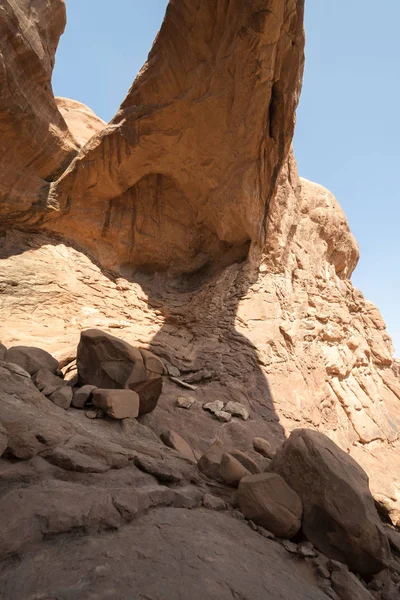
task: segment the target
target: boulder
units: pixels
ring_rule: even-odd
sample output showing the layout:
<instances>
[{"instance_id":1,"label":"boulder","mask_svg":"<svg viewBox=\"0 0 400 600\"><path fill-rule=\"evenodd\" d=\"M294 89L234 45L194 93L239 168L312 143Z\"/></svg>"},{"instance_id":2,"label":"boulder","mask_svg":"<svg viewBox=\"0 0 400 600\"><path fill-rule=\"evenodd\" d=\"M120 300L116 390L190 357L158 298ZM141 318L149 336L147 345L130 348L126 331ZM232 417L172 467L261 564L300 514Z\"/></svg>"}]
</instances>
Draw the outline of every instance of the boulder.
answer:
<instances>
[{"instance_id":1,"label":"boulder","mask_svg":"<svg viewBox=\"0 0 400 600\"><path fill-rule=\"evenodd\" d=\"M270 443L266 440L265 439L260 437L256 437L255 439L254 437L253 444L254 450L266 458L271 459L272 459L275 453L272 449Z\"/></svg>"},{"instance_id":2,"label":"boulder","mask_svg":"<svg viewBox=\"0 0 400 600\"><path fill-rule=\"evenodd\" d=\"M135 418L139 415L139 404L140 402L138 394L132 390L126 390L114 389L110 390L106 389L95 389L92 393L92 402L94 407L102 409L106 415L114 419Z\"/></svg>"},{"instance_id":3,"label":"boulder","mask_svg":"<svg viewBox=\"0 0 400 600\"><path fill-rule=\"evenodd\" d=\"M250 475L250 471L244 467L242 463L238 460L228 453L223 453L221 460L220 469L220 474L222 478L227 484L232 486L237 487L241 479L247 475Z\"/></svg>"},{"instance_id":4,"label":"boulder","mask_svg":"<svg viewBox=\"0 0 400 600\"><path fill-rule=\"evenodd\" d=\"M237 460L252 474L260 473L261 469L255 461L245 453L239 450L233 450L229 453Z\"/></svg>"},{"instance_id":5,"label":"boulder","mask_svg":"<svg viewBox=\"0 0 400 600\"><path fill-rule=\"evenodd\" d=\"M373 600L373 597L366 587L361 583L353 573L350 573L346 567L342 564L341 568L335 571L331 575L331 581L333 590L338 594L340 600Z\"/></svg>"},{"instance_id":6,"label":"boulder","mask_svg":"<svg viewBox=\"0 0 400 600\"><path fill-rule=\"evenodd\" d=\"M152 411L156 406L162 390L162 376L164 372L164 367L162 361L149 351L135 348L126 342L114 336L96 329L82 331L77 353L77 364L80 382L84 384L89 384L102 389L129 389L138 393L140 400L139 414L142 415Z\"/></svg>"},{"instance_id":7,"label":"boulder","mask_svg":"<svg viewBox=\"0 0 400 600\"><path fill-rule=\"evenodd\" d=\"M303 502L304 510L302 526L306 536L322 552L332 558L347 564L352 570L368 577L382 570L388 561L389 553L388 541L381 524L368 485L368 477L361 467L324 434L306 429L299 429L292 432L289 438L275 455L269 467L270 471L280 474L291 488L297 492Z\"/></svg>"},{"instance_id":8,"label":"boulder","mask_svg":"<svg viewBox=\"0 0 400 600\"><path fill-rule=\"evenodd\" d=\"M68 386L64 386L57 389L50 394L49 395L49 399L57 406L66 410L70 407L73 395L72 388Z\"/></svg>"},{"instance_id":9,"label":"boulder","mask_svg":"<svg viewBox=\"0 0 400 600\"><path fill-rule=\"evenodd\" d=\"M202 455L197 464L200 471L208 477L215 480L220 481L221 479L220 470L220 466L222 458L223 452L223 444L221 440L217 439L207 451Z\"/></svg>"},{"instance_id":10,"label":"boulder","mask_svg":"<svg viewBox=\"0 0 400 600\"><path fill-rule=\"evenodd\" d=\"M51 387L57 389L66 385L68 383L61 378L55 375L47 369L41 368L37 372L32 378L33 382L39 390L43 392L47 388Z\"/></svg>"},{"instance_id":11,"label":"boulder","mask_svg":"<svg viewBox=\"0 0 400 600\"><path fill-rule=\"evenodd\" d=\"M197 462L193 452L189 445L180 435L173 431L169 430L162 433L160 437L163 443L168 447L174 449L179 452L189 460L195 463Z\"/></svg>"},{"instance_id":12,"label":"boulder","mask_svg":"<svg viewBox=\"0 0 400 600\"><path fill-rule=\"evenodd\" d=\"M72 401L72 406L76 408L84 408L87 403L91 397L92 393L97 387L90 385L85 385L75 390Z\"/></svg>"},{"instance_id":13,"label":"boulder","mask_svg":"<svg viewBox=\"0 0 400 600\"><path fill-rule=\"evenodd\" d=\"M303 507L300 498L279 475L272 473L262 473L245 477L240 481L238 491L238 500L240 509L245 517L265 527L274 534L281 537L291 538L300 530Z\"/></svg>"},{"instance_id":14,"label":"boulder","mask_svg":"<svg viewBox=\"0 0 400 600\"><path fill-rule=\"evenodd\" d=\"M35 374L42 368L54 374L58 371L58 361L54 358L49 353L42 349L34 347L19 346L15 346L8 349L5 355L5 360L8 362L17 364L31 375Z\"/></svg>"}]
</instances>

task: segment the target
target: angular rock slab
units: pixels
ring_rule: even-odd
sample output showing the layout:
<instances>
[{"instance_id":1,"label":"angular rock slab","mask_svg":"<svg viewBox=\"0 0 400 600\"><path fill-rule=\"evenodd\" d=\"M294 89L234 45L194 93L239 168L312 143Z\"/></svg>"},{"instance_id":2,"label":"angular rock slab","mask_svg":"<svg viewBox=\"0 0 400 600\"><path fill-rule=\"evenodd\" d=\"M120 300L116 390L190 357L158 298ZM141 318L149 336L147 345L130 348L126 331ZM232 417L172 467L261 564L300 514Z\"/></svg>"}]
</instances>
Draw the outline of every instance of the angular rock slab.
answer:
<instances>
[{"instance_id":1,"label":"angular rock slab","mask_svg":"<svg viewBox=\"0 0 400 600\"><path fill-rule=\"evenodd\" d=\"M137 393L131 390L118 390L95 389L92 393L92 402L95 407L103 410L106 415L114 419L135 418L139 415L139 405L140 401Z\"/></svg>"},{"instance_id":2,"label":"angular rock slab","mask_svg":"<svg viewBox=\"0 0 400 600\"><path fill-rule=\"evenodd\" d=\"M281 475L287 483L301 498L304 508L302 527L305 534L321 552L332 558L345 563L353 570L368 578L383 569L389 558L389 545L368 487L368 476L359 465L324 434L311 430L299 429L292 432L289 438L277 452L271 462L269 470Z\"/></svg>"},{"instance_id":3,"label":"angular rock slab","mask_svg":"<svg viewBox=\"0 0 400 600\"><path fill-rule=\"evenodd\" d=\"M164 372L164 366L162 361L149 351L135 348L128 343L100 330L92 329L82 331L77 353L77 364L80 383L92 385L102 389L131 389L138 393L140 398L140 405L139 414L143 415L154 410L162 390L162 376Z\"/></svg>"},{"instance_id":4,"label":"angular rock slab","mask_svg":"<svg viewBox=\"0 0 400 600\"><path fill-rule=\"evenodd\" d=\"M265 527L274 534L281 537L291 538L300 530L303 507L300 497L286 483L280 476L274 473L261 473L247 476L240 480L237 496L240 509L244 516Z\"/></svg>"}]
</instances>

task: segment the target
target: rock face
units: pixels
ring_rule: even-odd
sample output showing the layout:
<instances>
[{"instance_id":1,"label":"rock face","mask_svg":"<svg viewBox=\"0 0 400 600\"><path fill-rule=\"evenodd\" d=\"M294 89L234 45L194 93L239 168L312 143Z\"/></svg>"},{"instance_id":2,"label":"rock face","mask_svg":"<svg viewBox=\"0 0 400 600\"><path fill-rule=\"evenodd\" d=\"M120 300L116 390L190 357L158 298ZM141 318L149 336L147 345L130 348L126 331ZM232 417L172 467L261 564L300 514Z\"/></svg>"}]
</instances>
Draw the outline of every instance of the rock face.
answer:
<instances>
[{"instance_id":1,"label":"rock face","mask_svg":"<svg viewBox=\"0 0 400 600\"><path fill-rule=\"evenodd\" d=\"M183 272L205 268L210 262L225 265L247 256L250 242L263 243L266 211L274 191L278 174L290 146L303 66L303 0L253 0L244 4L241 0L233 0L228 7L222 1L200 4L172 0L147 62L141 71L115 117L99 138L94 138L71 168L52 190L49 205L59 207L59 211L47 214L47 228L67 235L84 246L107 266L130 272L139 266ZM240 152L231 152L234 145ZM84 207L78 198L85 198Z\"/></svg>"},{"instance_id":2,"label":"rock face","mask_svg":"<svg viewBox=\"0 0 400 600\"><path fill-rule=\"evenodd\" d=\"M93 136L101 131L107 124L88 107L82 103L68 98L56 97L55 99L58 108L65 121L74 140L78 147L83 147Z\"/></svg>"},{"instance_id":3,"label":"rock face","mask_svg":"<svg viewBox=\"0 0 400 600\"><path fill-rule=\"evenodd\" d=\"M45 206L50 182L58 178L77 153L77 147L57 106L52 92L51 81L55 52L66 21L64 0L5 0L0 6L0 150L2 165L0 188L0 228L5 229L11 224L36 223L42 219L42 211Z\"/></svg>"},{"instance_id":4,"label":"rock face","mask_svg":"<svg viewBox=\"0 0 400 600\"><path fill-rule=\"evenodd\" d=\"M278 475L266 473L242 476L244 468L266 470L288 454L279 472L304 502L304 528L320 547L367 575L383 567L388 548L367 488L367 479L346 454L314 440L312 461L308 446L291 482L291 453L280 447L292 430L302 426L325 433L366 468L374 495L395 523L400 517L400 373L380 314L349 281L358 259L358 249L341 208L327 189L299 178L290 145L303 68L303 0L211 0L207 2L172 0L148 61L110 125L104 126L76 102L52 98L50 79L56 45L65 22L62 0L5 0L0 7L0 143L3 159L0 177L0 283L2 318L0 325L0 559L0 594L12 600L26 595L64 597L79 579L79 594L127 598L137 588L149 597L161 596L154 570L161 569L166 599L186 595L192 598L253 598L326 600L326 594L302 580L282 547L230 516L231 491L221 476L222 458L242 470L233 483L256 480L265 492L249 495L260 504L254 518L278 524L280 534L292 535L301 518L293 507L282 517L281 497L290 496ZM99 410L78 410L96 396L93 386L124 394L139 394L140 417L121 420L97 419ZM60 366L73 379L76 357L80 383L92 386L71 409L72 385L37 390L30 375L45 367L54 375ZM39 346L51 353L51 362L9 362L17 346ZM350 517L331 503L324 490L337 484L342 490ZM286 542L294 556L310 557L301 546ZM183 388L188 396L187 410L178 407ZM165 558L163 565L153 563L154 549ZM320 491L317 509L307 494ZM170 367L162 389L163 361ZM321 540L315 522L326 533L333 534ZM390 566L394 574L398 564L394 554ZM167 431L169 448L159 439ZM215 413L202 409L207 406L221 407ZM390 479L381 464L391 465ZM328 582L325 592L336 598ZM301 487L313 474L308 490ZM121 565L120 550L129 560ZM38 585L37 564L43 571Z\"/></svg>"},{"instance_id":5,"label":"rock face","mask_svg":"<svg viewBox=\"0 0 400 600\"><path fill-rule=\"evenodd\" d=\"M78 374L81 382L88 385L93 385L99 388L111 389L126 388L138 392L140 399L140 414L145 414L154 410L162 389L162 378L164 367L161 361L153 354L143 349L136 349L120 339L98 330L88 330L81 333L81 338L78 346L77 359Z\"/></svg>"},{"instance_id":6,"label":"rock face","mask_svg":"<svg viewBox=\"0 0 400 600\"><path fill-rule=\"evenodd\" d=\"M268 470L278 473L301 498L304 508L302 527L308 539L325 554L348 565L353 570L367 576L371 576L384 568L389 558L389 545L369 490L367 475L354 460L341 450L327 437L320 433L307 430L295 430L274 457Z\"/></svg>"}]
</instances>

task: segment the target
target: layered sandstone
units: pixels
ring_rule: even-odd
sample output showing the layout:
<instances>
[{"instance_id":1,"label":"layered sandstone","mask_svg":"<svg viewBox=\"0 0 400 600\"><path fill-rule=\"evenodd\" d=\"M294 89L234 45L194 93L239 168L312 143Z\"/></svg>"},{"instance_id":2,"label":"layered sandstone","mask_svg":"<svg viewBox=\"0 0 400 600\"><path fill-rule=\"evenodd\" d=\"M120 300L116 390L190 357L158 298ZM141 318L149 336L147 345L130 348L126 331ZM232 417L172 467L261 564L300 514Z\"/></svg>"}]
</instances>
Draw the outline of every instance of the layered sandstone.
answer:
<instances>
[{"instance_id":1,"label":"layered sandstone","mask_svg":"<svg viewBox=\"0 0 400 600\"><path fill-rule=\"evenodd\" d=\"M1 229L18 224L22 225L28 221L40 221L40 215L46 203L50 182L58 178L77 153L77 145L71 135L63 118L58 109L52 92L51 79L57 45L66 23L64 0L4 0L0 7L0 146L1 168L0 195L0 225Z\"/></svg>"},{"instance_id":2,"label":"layered sandstone","mask_svg":"<svg viewBox=\"0 0 400 600\"><path fill-rule=\"evenodd\" d=\"M273 0L192 2L170 0L163 24L148 59L115 117L101 135L92 139L71 167L52 189L49 205L59 208L46 216L46 227L78 242L105 265L129 273L141 266L180 272L195 271L215 263L228 264L247 255L250 242L263 243L266 213L275 189L277 177L289 148L293 132L295 110L300 90L303 61L303 0Z\"/></svg>"},{"instance_id":3,"label":"layered sandstone","mask_svg":"<svg viewBox=\"0 0 400 600\"><path fill-rule=\"evenodd\" d=\"M113 121L106 126L72 101L57 101L65 122L51 93L50 78L58 37L63 27L64 8L62 0L7 0L0 10L0 24L9 40L2 50L8 80L20 90L22 101L13 88L2 87L0 142L5 157L1 188L0 285L2 317L0 339L6 346L40 346L68 365L74 358L81 330L95 328L110 332L132 344L152 350L178 377L166 377L156 409L133 424L88 421L82 412L63 412L6 365L2 365L0 432L5 450L2 418L11 432L12 447L2 460L7 497L1 515L6 526L5 553L23 552L25 539L36 542L79 528L92 534L97 545L101 528L125 527L125 548L134 548L129 532L140 540L140 529L126 525L150 506L191 506L185 494L156 482L197 483L200 476L195 466L161 445L160 436L167 431L181 432L195 455L202 455L217 438L221 452L246 452L256 461L253 439L267 439L273 453L293 429L301 427L324 432L366 468L374 496L386 507L394 524L400 517L400 388L397 363L393 363L391 342L379 311L352 286L350 278L358 259L358 248L338 202L325 188L300 178L290 148L303 62L302 0L199 1L171 0L161 29L146 63ZM241 403L249 420L220 421L202 407L212 401ZM285 589L286 570L275 597L297 597L298 577ZM20 596L11 565L6 566L9 598ZM237 537L225 518L209 520L219 526L225 540ZM189 409L176 408L185 385ZM320 592L302 590L300 598L326 597ZM271 588L263 579L254 596ZM70 569L64 570L61 581L70 582ZM188 542L195 515L185 528ZM238 525L237 539L249 539ZM62 172L83 142L77 158ZM225 575L212 577L226 585ZM389 475L381 465L390 465Z\"/></svg>"}]
</instances>

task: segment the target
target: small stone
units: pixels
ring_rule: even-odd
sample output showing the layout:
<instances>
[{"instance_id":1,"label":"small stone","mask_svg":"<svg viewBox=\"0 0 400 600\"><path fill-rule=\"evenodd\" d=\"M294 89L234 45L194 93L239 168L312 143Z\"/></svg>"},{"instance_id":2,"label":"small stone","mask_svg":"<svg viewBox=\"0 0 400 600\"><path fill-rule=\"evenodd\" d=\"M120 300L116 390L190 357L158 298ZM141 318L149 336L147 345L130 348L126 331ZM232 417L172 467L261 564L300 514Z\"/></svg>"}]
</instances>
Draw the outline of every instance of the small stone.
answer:
<instances>
[{"instance_id":1,"label":"small stone","mask_svg":"<svg viewBox=\"0 0 400 600\"><path fill-rule=\"evenodd\" d=\"M290 553L295 554L297 554L298 550L298 545L288 540L283 540L282 543L283 547Z\"/></svg>"},{"instance_id":2,"label":"small stone","mask_svg":"<svg viewBox=\"0 0 400 600\"><path fill-rule=\"evenodd\" d=\"M162 433L160 437L163 443L168 447L174 449L184 456L189 460L195 463L197 462L193 452L189 445L180 435L173 431L169 430Z\"/></svg>"},{"instance_id":3,"label":"small stone","mask_svg":"<svg viewBox=\"0 0 400 600\"><path fill-rule=\"evenodd\" d=\"M259 437L255 437L257 438L254 438L253 443L254 450L266 458L270 459L274 456L275 452L271 449L271 446L269 442L263 438Z\"/></svg>"},{"instance_id":4,"label":"small stone","mask_svg":"<svg viewBox=\"0 0 400 600\"><path fill-rule=\"evenodd\" d=\"M248 520L248 524L252 530L258 532L258 527L252 520Z\"/></svg>"},{"instance_id":5,"label":"small stone","mask_svg":"<svg viewBox=\"0 0 400 600\"><path fill-rule=\"evenodd\" d=\"M236 487L238 486L240 481L246 476L251 474L238 460L228 453L224 453L221 458L220 471L221 476L224 481L229 485Z\"/></svg>"},{"instance_id":6,"label":"small stone","mask_svg":"<svg viewBox=\"0 0 400 600\"><path fill-rule=\"evenodd\" d=\"M63 378L57 376L47 369L41 368L36 373L32 378L33 381L38 390L43 392L44 388L52 388L57 389L66 385L67 385ZM48 393L44 395L49 395Z\"/></svg>"},{"instance_id":7,"label":"small stone","mask_svg":"<svg viewBox=\"0 0 400 600\"><path fill-rule=\"evenodd\" d=\"M180 377L181 374L179 369L176 367L168 363L166 363L165 366L167 370L168 375L174 377Z\"/></svg>"},{"instance_id":8,"label":"small stone","mask_svg":"<svg viewBox=\"0 0 400 600\"><path fill-rule=\"evenodd\" d=\"M224 404L222 401L213 401L215 402L211 402L203 404L203 410L206 410L213 413L214 414L223 410Z\"/></svg>"},{"instance_id":9,"label":"small stone","mask_svg":"<svg viewBox=\"0 0 400 600\"><path fill-rule=\"evenodd\" d=\"M241 418L246 421L249 417L249 412L245 406L238 402L230 401L225 405L224 410L227 412L233 415Z\"/></svg>"},{"instance_id":10,"label":"small stone","mask_svg":"<svg viewBox=\"0 0 400 600\"><path fill-rule=\"evenodd\" d=\"M73 395L72 387L65 386L58 389L51 394L49 398L55 405L66 410L70 407Z\"/></svg>"},{"instance_id":11,"label":"small stone","mask_svg":"<svg viewBox=\"0 0 400 600\"><path fill-rule=\"evenodd\" d=\"M303 557L304 558L314 558L316 555L315 551L305 545L300 545L298 551L299 555Z\"/></svg>"},{"instance_id":12,"label":"small stone","mask_svg":"<svg viewBox=\"0 0 400 600\"><path fill-rule=\"evenodd\" d=\"M102 409L105 413L108 416L115 419L134 418L139 415L139 405L140 403L139 396L134 390L109 389L95 389L92 393L92 402L94 407Z\"/></svg>"},{"instance_id":13,"label":"small stone","mask_svg":"<svg viewBox=\"0 0 400 600\"><path fill-rule=\"evenodd\" d=\"M90 419L96 419L98 411L94 409L90 409L90 410L85 411L85 416Z\"/></svg>"},{"instance_id":14,"label":"small stone","mask_svg":"<svg viewBox=\"0 0 400 600\"><path fill-rule=\"evenodd\" d=\"M318 565L316 568L316 571L319 576L325 579L329 579L330 577L330 572L326 566L322 565Z\"/></svg>"},{"instance_id":15,"label":"small stone","mask_svg":"<svg viewBox=\"0 0 400 600\"><path fill-rule=\"evenodd\" d=\"M183 396L177 398L176 406L180 408L188 409L192 408L191 407L195 402L195 400L189 397Z\"/></svg>"},{"instance_id":16,"label":"small stone","mask_svg":"<svg viewBox=\"0 0 400 600\"><path fill-rule=\"evenodd\" d=\"M200 506L202 499L202 493L199 489L194 486L186 486L186 487L175 489L175 498L173 504L174 508L182 508L191 509Z\"/></svg>"},{"instance_id":17,"label":"small stone","mask_svg":"<svg viewBox=\"0 0 400 600\"><path fill-rule=\"evenodd\" d=\"M268 539L275 540L276 538L276 537L273 533L261 526L258 527L258 532L264 537Z\"/></svg>"},{"instance_id":18,"label":"small stone","mask_svg":"<svg viewBox=\"0 0 400 600\"><path fill-rule=\"evenodd\" d=\"M84 408L88 401L90 400L92 393L97 387L90 385L84 385L76 390L74 394L72 402L72 406L76 408Z\"/></svg>"},{"instance_id":19,"label":"small stone","mask_svg":"<svg viewBox=\"0 0 400 600\"><path fill-rule=\"evenodd\" d=\"M228 422L232 419L232 415L222 410L214 413L215 417L222 422Z\"/></svg>"},{"instance_id":20,"label":"small stone","mask_svg":"<svg viewBox=\"0 0 400 600\"><path fill-rule=\"evenodd\" d=\"M204 494L202 502L204 507L210 510L225 510L226 508L226 502L222 499L215 496L211 494Z\"/></svg>"}]
</instances>

